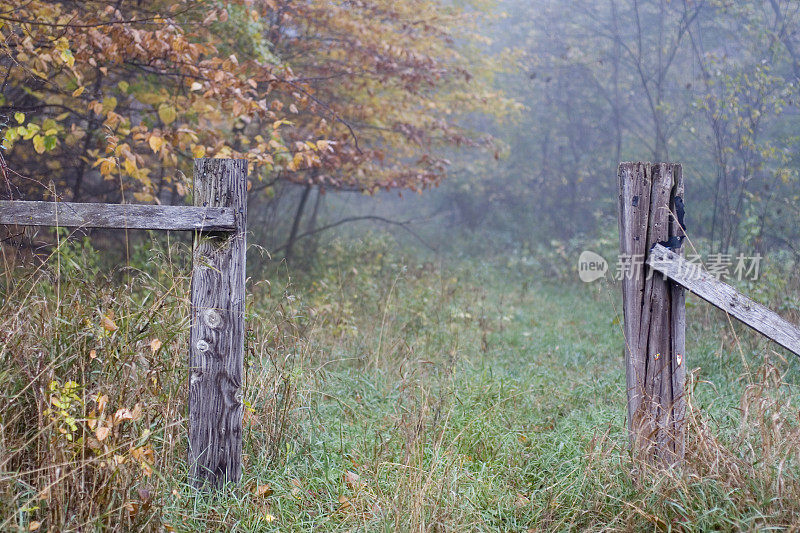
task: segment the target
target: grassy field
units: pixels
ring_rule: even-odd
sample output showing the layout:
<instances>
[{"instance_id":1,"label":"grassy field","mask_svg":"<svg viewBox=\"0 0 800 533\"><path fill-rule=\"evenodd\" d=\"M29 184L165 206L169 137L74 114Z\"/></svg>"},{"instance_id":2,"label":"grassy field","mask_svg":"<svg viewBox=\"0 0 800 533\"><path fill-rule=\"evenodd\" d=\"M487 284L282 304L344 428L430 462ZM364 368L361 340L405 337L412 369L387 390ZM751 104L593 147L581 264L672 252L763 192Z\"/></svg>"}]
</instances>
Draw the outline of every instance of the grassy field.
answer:
<instances>
[{"instance_id":1,"label":"grassy field","mask_svg":"<svg viewBox=\"0 0 800 533\"><path fill-rule=\"evenodd\" d=\"M243 483L219 495L198 494L185 484L185 429L186 254L161 245L133 260L143 269L102 275L96 255L80 245L69 245L39 271L4 285L0 356L3 387L0 456L2 530L303 531L514 531L588 529L631 530L728 530L788 527L800 520L799 430L796 395L798 364L698 301L689 301L690 434L685 468L680 472L660 472L633 461L627 453L619 289L612 285L537 281L537 274L490 263L432 260L387 253L381 241L370 244L336 244L304 275L282 267L250 283Z\"/></svg>"}]
</instances>

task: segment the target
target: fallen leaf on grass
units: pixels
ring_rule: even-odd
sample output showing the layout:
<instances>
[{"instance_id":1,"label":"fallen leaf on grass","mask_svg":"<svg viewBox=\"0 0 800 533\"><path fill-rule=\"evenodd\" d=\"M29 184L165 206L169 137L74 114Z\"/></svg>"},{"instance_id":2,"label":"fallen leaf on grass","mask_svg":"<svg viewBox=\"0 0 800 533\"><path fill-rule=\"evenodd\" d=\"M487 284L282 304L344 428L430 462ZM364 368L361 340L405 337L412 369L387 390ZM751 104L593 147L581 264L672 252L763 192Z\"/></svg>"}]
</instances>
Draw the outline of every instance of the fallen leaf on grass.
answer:
<instances>
[{"instance_id":1,"label":"fallen leaf on grass","mask_svg":"<svg viewBox=\"0 0 800 533\"><path fill-rule=\"evenodd\" d=\"M113 332L118 330L118 326L114 322L113 317L113 313L110 312L108 315L104 315L101 319L101 324L104 329L109 332Z\"/></svg>"},{"instance_id":2,"label":"fallen leaf on grass","mask_svg":"<svg viewBox=\"0 0 800 533\"><path fill-rule=\"evenodd\" d=\"M268 497L273 494L273 490L269 484L260 485L256 486L254 491L253 491L256 496L264 497Z\"/></svg>"},{"instance_id":3,"label":"fallen leaf on grass","mask_svg":"<svg viewBox=\"0 0 800 533\"><path fill-rule=\"evenodd\" d=\"M530 499L524 495L519 493L516 496L515 502L515 506L519 508L528 506L530 503Z\"/></svg>"},{"instance_id":4,"label":"fallen leaf on grass","mask_svg":"<svg viewBox=\"0 0 800 533\"><path fill-rule=\"evenodd\" d=\"M365 487L365 483L361 479L359 475L354 472L350 471L346 471L344 475L344 479L346 486L353 490L359 490Z\"/></svg>"},{"instance_id":5,"label":"fallen leaf on grass","mask_svg":"<svg viewBox=\"0 0 800 533\"><path fill-rule=\"evenodd\" d=\"M302 484L300 480L298 478L294 478L290 480L293 486L291 490L291 494L296 497L300 497Z\"/></svg>"},{"instance_id":6,"label":"fallen leaf on grass","mask_svg":"<svg viewBox=\"0 0 800 533\"><path fill-rule=\"evenodd\" d=\"M153 338L150 342L150 346L152 353L156 353L161 347L162 345L162 341L161 341L157 338Z\"/></svg>"},{"instance_id":7,"label":"fallen leaf on grass","mask_svg":"<svg viewBox=\"0 0 800 533\"><path fill-rule=\"evenodd\" d=\"M338 510L340 511L344 511L352 507L352 505L350 501L346 496L342 495L340 495L338 499L340 505L339 506Z\"/></svg>"}]
</instances>

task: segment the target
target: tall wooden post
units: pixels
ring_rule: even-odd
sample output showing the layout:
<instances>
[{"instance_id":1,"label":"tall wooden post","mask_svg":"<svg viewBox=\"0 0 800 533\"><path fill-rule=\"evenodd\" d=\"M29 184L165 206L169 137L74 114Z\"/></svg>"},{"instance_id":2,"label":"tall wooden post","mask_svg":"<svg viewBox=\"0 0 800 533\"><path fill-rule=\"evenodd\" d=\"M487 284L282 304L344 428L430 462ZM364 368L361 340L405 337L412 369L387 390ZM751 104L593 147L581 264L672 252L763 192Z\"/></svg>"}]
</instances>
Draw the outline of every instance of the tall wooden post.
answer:
<instances>
[{"instance_id":1,"label":"tall wooden post","mask_svg":"<svg viewBox=\"0 0 800 533\"><path fill-rule=\"evenodd\" d=\"M618 174L620 190L619 201L620 245L621 259L625 266L622 284L623 296L629 440L635 455L649 461L670 465L679 463L684 456L685 424L685 308L684 289L650 269L645 263L652 247L656 244L684 234L675 217L675 197L683 197L684 188L681 165L677 164L621 163Z\"/></svg>"},{"instance_id":2,"label":"tall wooden post","mask_svg":"<svg viewBox=\"0 0 800 533\"><path fill-rule=\"evenodd\" d=\"M236 232L197 231L194 238L191 301L189 420L189 456L190 478L195 486L211 485L217 487L227 482L236 482L241 478L242 428L243 408L241 388L242 384L245 332L245 281L247 164L245 160L196 159L194 169L194 206L233 208L236 222Z\"/></svg>"}]
</instances>

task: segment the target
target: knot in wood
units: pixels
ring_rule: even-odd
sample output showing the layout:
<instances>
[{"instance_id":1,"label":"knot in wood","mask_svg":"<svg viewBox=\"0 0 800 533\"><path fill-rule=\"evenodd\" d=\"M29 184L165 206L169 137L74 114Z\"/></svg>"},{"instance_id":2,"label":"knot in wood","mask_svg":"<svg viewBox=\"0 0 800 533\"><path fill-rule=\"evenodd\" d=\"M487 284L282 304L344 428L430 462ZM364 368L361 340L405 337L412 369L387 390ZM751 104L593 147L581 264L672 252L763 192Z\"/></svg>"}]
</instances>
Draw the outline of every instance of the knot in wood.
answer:
<instances>
[{"instance_id":1,"label":"knot in wood","mask_svg":"<svg viewBox=\"0 0 800 533\"><path fill-rule=\"evenodd\" d=\"M220 315L216 310L212 309L207 309L203 314L204 320L207 326L213 329L216 329L220 327L222 323L222 319Z\"/></svg>"}]
</instances>

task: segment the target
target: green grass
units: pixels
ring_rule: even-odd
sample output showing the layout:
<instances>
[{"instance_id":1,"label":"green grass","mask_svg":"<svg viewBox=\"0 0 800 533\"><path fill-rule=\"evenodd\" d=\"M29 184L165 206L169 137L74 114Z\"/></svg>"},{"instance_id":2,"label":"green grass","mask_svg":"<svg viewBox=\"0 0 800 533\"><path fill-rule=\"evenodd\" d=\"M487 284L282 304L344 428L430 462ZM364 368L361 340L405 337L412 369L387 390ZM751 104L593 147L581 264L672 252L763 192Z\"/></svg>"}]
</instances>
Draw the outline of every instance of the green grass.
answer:
<instances>
[{"instance_id":1,"label":"green grass","mask_svg":"<svg viewBox=\"0 0 800 533\"><path fill-rule=\"evenodd\" d=\"M151 283L148 299L137 288L119 297L117 317L125 324L147 314L166 345L142 365L162 371L159 390L136 383L138 374L125 374L139 396L132 398L99 375L64 363L52 378L77 380L87 412L98 392L108 393L115 408L141 401L146 415L114 430L118 453L135 465L131 444L147 426L154 472L138 469L106 473L108 454L82 460L106 477L116 493L92 492L101 509L81 504L77 478L65 480L61 503L37 496L38 509L21 509L51 478L33 474L34 468L22 459L4 465L0 484L4 495L5 528L27 529L33 519L55 529L112 528L188 531L510 531L583 529L654 530L756 529L788 526L800 519L796 388L798 365L739 327L732 331L721 316L692 299L689 306L688 358L693 392L686 465L682 472L659 472L632 461L627 451L620 290L608 284L554 284L501 266L463 262L434 264L385 253L386 244L334 245L311 272L291 280L284 268L270 272L268 282L250 283L243 483L216 495L197 493L185 484L184 374L181 365L185 330L170 331L163 320L181 323L181 298L169 300L169 316L145 313L160 296L181 293L186 281ZM80 349L68 344L52 351L53 361L75 360L99 341L118 358L104 363L103 373L118 367L152 337L132 338L132 326L94 340L78 336L86 320L77 319L57 332L84 340ZM45 418L35 436L56 446L67 460L77 461L75 443L66 443ZM39 279L27 301L35 308L51 301ZM29 451L6 430L3 447L27 458ZM4 356L30 345L30 340L4 344ZM89 288L64 284L61 294L86 294ZM12 382L22 383L20 362L9 365ZM80 415L76 435L83 433L88 416ZM16 412L4 407L4 421Z\"/></svg>"}]
</instances>

